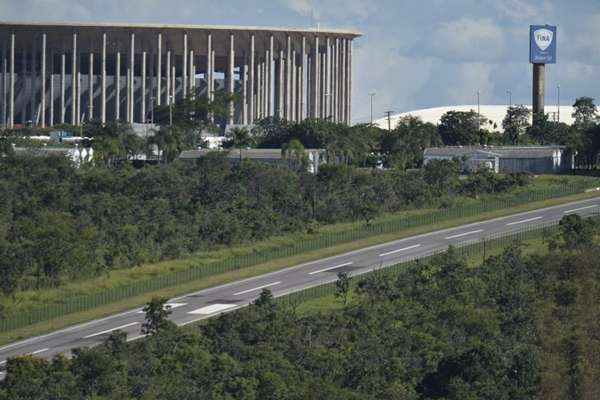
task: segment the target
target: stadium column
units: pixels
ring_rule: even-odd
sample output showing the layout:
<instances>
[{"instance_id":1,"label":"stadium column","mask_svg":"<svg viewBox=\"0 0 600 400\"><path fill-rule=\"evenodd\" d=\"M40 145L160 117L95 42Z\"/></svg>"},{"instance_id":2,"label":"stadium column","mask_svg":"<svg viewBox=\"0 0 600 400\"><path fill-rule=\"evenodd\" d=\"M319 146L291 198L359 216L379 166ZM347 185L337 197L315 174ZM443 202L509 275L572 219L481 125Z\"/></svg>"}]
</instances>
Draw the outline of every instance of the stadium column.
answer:
<instances>
[{"instance_id":1,"label":"stadium column","mask_svg":"<svg viewBox=\"0 0 600 400\"><path fill-rule=\"evenodd\" d=\"M102 50L101 73L101 121L102 125L106 124L106 67L107 47L106 49L107 43L107 37L106 33L103 33L102 38Z\"/></svg>"},{"instance_id":2,"label":"stadium column","mask_svg":"<svg viewBox=\"0 0 600 400\"><path fill-rule=\"evenodd\" d=\"M171 51L169 50L167 51L166 68L166 105L170 105L171 103Z\"/></svg>"},{"instance_id":3,"label":"stadium column","mask_svg":"<svg viewBox=\"0 0 600 400\"><path fill-rule=\"evenodd\" d=\"M342 39L343 47L342 58L343 62L342 75L342 85L341 108L341 113L340 118L343 123L347 124L347 106L349 101L348 94L348 39Z\"/></svg>"},{"instance_id":4,"label":"stadium column","mask_svg":"<svg viewBox=\"0 0 600 400\"><path fill-rule=\"evenodd\" d=\"M306 66L306 37L302 35L301 56L300 72L299 97L299 119L300 121L304 119L305 111L305 93L306 79L305 75L306 71L305 72Z\"/></svg>"},{"instance_id":5,"label":"stadium column","mask_svg":"<svg viewBox=\"0 0 600 400\"><path fill-rule=\"evenodd\" d=\"M248 95L249 99L249 108L250 124L253 124L256 118L255 109L255 103L254 99L255 91L255 35L251 33L250 42L250 55L249 78L249 91Z\"/></svg>"},{"instance_id":6,"label":"stadium column","mask_svg":"<svg viewBox=\"0 0 600 400\"><path fill-rule=\"evenodd\" d=\"M10 129L14 128L14 117L15 95L14 91L15 89L15 35L13 32L11 35L10 73L10 98L9 115L10 113L9 120L9 127Z\"/></svg>"},{"instance_id":7,"label":"stadium column","mask_svg":"<svg viewBox=\"0 0 600 400\"><path fill-rule=\"evenodd\" d=\"M187 33L184 33L183 38L183 54L182 77L182 98L185 98L187 94L187 71L188 49L188 37Z\"/></svg>"},{"instance_id":8,"label":"stadium column","mask_svg":"<svg viewBox=\"0 0 600 400\"><path fill-rule=\"evenodd\" d=\"M7 86L7 75L8 71L7 60L7 42L4 40L2 48L2 121L0 125L3 129L7 129L7 99L8 95Z\"/></svg>"},{"instance_id":9,"label":"stadium column","mask_svg":"<svg viewBox=\"0 0 600 400\"><path fill-rule=\"evenodd\" d=\"M247 57L241 70L242 82L242 125L248 125L248 97L247 99L248 91L248 68Z\"/></svg>"},{"instance_id":10,"label":"stadium column","mask_svg":"<svg viewBox=\"0 0 600 400\"><path fill-rule=\"evenodd\" d=\"M284 101L285 95L285 78L284 80L285 72L285 59L284 52L281 48L279 56L278 87L278 117L283 120L285 117Z\"/></svg>"},{"instance_id":11,"label":"stadium column","mask_svg":"<svg viewBox=\"0 0 600 400\"><path fill-rule=\"evenodd\" d=\"M93 105L94 97L94 54L90 48L89 59L89 65L88 84L89 82L88 91L88 121L92 121L94 117L94 103Z\"/></svg>"},{"instance_id":12,"label":"stadium column","mask_svg":"<svg viewBox=\"0 0 600 400\"><path fill-rule=\"evenodd\" d=\"M156 91L155 95L156 101L156 106L161 106L162 102L161 96L162 94L162 33L158 33L157 38L157 54L156 77Z\"/></svg>"},{"instance_id":13,"label":"stadium column","mask_svg":"<svg viewBox=\"0 0 600 400\"><path fill-rule=\"evenodd\" d=\"M297 100L296 96L297 82L296 58L296 51L292 49L291 68L291 108L291 120L295 122L297 121L296 116L297 116L296 111Z\"/></svg>"},{"instance_id":14,"label":"stadium column","mask_svg":"<svg viewBox=\"0 0 600 400\"><path fill-rule=\"evenodd\" d=\"M331 92L331 80L332 64L331 60L332 56L332 46L331 39L327 36L326 41L325 61L324 72L323 109L323 118L326 118L330 116L331 103L332 97Z\"/></svg>"},{"instance_id":15,"label":"stadium column","mask_svg":"<svg viewBox=\"0 0 600 400\"><path fill-rule=\"evenodd\" d=\"M142 74L141 81L142 79L141 86L141 100L140 123L146 123L146 87L147 81L146 83L147 67L146 63L147 61L147 52L143 50L142 55Z\"/></svg>"},{"instance_id":16,"label":"stadium column","mask_svg":"<svg viewBox=\"0 0 600 400\"><path fill-rule=\"evenodd\" d=\"M286 52L287 50L286 59L285 86L285 119L289 121L291 120L291 38L288 34L287 39Z\"/></svg>"},{"instance_id":17,"label":"stadium column","mask_svg":"<svg viewBox=\"0 0 600 400\"><path fill-rule=\"evenodd\" d=\"M65 83L66 77L66 54L63 48L61 56L61 104L60 123L63 124L65 123L66 112L65 107L65 91L66 81Z\"/></svg>"},{"instance_id":18,"label":"stadium column","mask_svg":"<svg viewBox=\"0 0 600 400\"><path fill-rule=\"evenodd\" d=\"M27 87L27 82L26 78L27 66L26 60L27 56L27 50L25 46L22 47L21 62L21 71L19 76L21 81L22 90L21 112L21 124L24 125L26 121L26 109Z\"/></svg>"},{"instance_id":19,"label":"stadium column","mask_svg":"<svg viewBox=\"0 0 600 400\"><path fill-rule=\"evenodd\" d=\"M76 79L77 63L77 35L75 32L73 35L72 53L73 51L72 57L71 80L71 124L76 126L77 122L76 116L77 98L77 83Z\"/></svg>"},{"instance_id":20,"label":"stadium column","mask_svg":"<svg viewBox=\"0 0 600 400\"><path fill-rule=\"evenodd\" d=\"M353 40L347 40L347 74L346 78L347 80L346 103L346 123L351 125L351 116L352 110L351 106L352 102L352 60Z\"/></svg>"},{"instance_id":21,"label":"stadium column","mask_svg":"<svg viewBox=\"0 0 600 400\"><path fill-rule=\"evenodd\" d=\"M82 83L81 76L81 67L82 63L81 61L82 57L79 53L78 59L79 67L77 73L77 109L76 114L77 112L76 118L78 126L79 125L81 121L80 122L81 116L81 91L82 86L81 81Z\"/></svg>"},{"instance_id":22,"label":"stadium column","mask_svg":"<svg viewBox=\"0 0 600 400\"><path fill-rule=\"evenodd\" d=\"M54 126L54 74L55 70L54 69L54 65L55 55L54 50L51 50L50 59L50 93L49 100L50 104L49 111L50 115L49 116L49 126Z\"/></svg>"},{"instance_id":23,"label":"stadium column","mask_svg":"<svg viewBox=\"0 0 600 400\"><path fill-rule=\"evenodd\" d=\"M121 80L121 52L117 50L116 57L116 71L115 94L115 119L118 123L120 119L120 102Z\"/></svg>"},{"instance_id":24,"label":"stadium column","mask_svg":"<svg viewBox=\"0 0 600 400\"><path fill-rule=\"evenodd\" d=\"M230 33L229 60L228 65L229 63L228 72L228 80L227 78L228 86L228 94L233 97L234 91L234 84L235 76L234 78L235 58L235 38L233 33ZM227 125L233 125L234 121L234 102L231 97L228 102L228 112Z\"/></svg>"},{"instance_id":25,"label":"stadium column","mask_svg":"<svg viewBox=\"0 0 600 400\"><path fill-rule=\"evenodd\" d=\"M195 69L194 60L194 51L190 49L189 54L189 82L188 93L193 96L193 92L195 81L195 76L194 67Z\"/></svg>"},{"instance_id":26,"label":"stadium column","mask_svg":"<svg viewBox=\"0 0 600 400\"><path fill-rule=\"evenodd\" d=\"M211 74L211 101L214 101L215 95L215 87L214 76L216 61L216 52L213 48L210 58L211 56L211 63L212 67Z\"/></svg>"},{"instance_id":27,"label":"stadium column","mask_svg":"<svg viewBox=\"0 0 600 400\"><path fill-rule=\"evenodd\" d=\"M207 37L207 57L205 78L206 84L206 92L207 100L211 102L212 82L212 76L213 74L211 58L212 48L212 34L208 32Z\"/></svg>"},{"instance_id":28,"label":"stadium column","mask_svg":"<svg viewBox=\"0 0 600 400\"><path fill-rule=\"evenodd\" d=\"M37 85L37 41L34 36L33 43L32 55L31 68L31 78L32 90L30 102L31 115L30 119L35 126L37 123L37 94L38 94L36 89Z\"/></svg>"},{"instance_id":29,"label":"stadium column","mask_svg":"<svg viewBox=\"0 0 600 400\"><path fill-rule=\"evenodd\" d=\"M129 86L128 84L129 92L129 114L128 112L129 119L128 123L134 123L135 93L135 40L135 34L131 33L130 63L129 80Z\"/></svg>"},{"instance_id":30,"label":"stadium column","mask_svg":"<svg viewBox=\"0 0 600 400\"><path fill-rule=\"evenodd\" d=\"M319 41L319 37L315 35L314 44L313 69L312 73L313 77L312 88L312 107L311 113L313 118L319 118L318 110L319 112L319 72L320 68Z\"/></svg>"},{"instance_id":31,"label":"stadium column","mask_svg":"<svg viewBox=\"0 0 600 400\"><path fill-rule=\"evenodd\" d=\"M258 62L257 69L257 90L256 88L257 96L256 104L257 110L257 119L261 120L262 116L263 103L262 100L262 62Z\"/></svg>"},{"instance_id":32,"label":"stadium column","mask_svg":"<svg viewBox=\"0 0 600 400\"><path fill-rule=\"evenodd\" d=\"M47 62L46 57L47 37L46 33L42 33L42 38L41 64L41 108L40 112L41 118L41 127L44 128L46 127L46 66ZM5 81L2 86L5 87Z\"/></svg>"},{"instance_id":33,"label":"stadium column","mask_svg":"<svg viewBox=\"0 0 600 400\"><path fill-rule=\"evenodd\" d=\"M268 69L268 116L271 117L274 115L274 36L270 34L269 41L269 46Z\"/></svg>"},{"instance_id":34,"label":"stadium column","mask_svg":"<svg viewBox=\"0 0 600 400\"><path fill-rule=\"evenodd\" d=\"M341 49L339 37L335 39L334 56L334 62L332 84L333 99L332 106L332 120L337 123L339 120L340 85L341 70L340 55Z\"/></svg>"}]
</instances>

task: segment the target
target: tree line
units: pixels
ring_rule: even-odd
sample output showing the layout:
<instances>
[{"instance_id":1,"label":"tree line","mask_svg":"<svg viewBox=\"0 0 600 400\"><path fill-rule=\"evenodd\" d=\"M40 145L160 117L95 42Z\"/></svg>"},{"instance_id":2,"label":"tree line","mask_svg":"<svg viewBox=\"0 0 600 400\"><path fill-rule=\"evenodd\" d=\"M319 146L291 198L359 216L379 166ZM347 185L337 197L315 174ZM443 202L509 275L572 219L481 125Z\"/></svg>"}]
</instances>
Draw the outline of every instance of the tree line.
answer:
<instances>
[{"instance_id":1,"label":"tree line","mask_svg":"<svg viewBox=\"0 0 600 400\"><path fill-rule=\"evenodd\" d=\"M195 162L177 162L136 169L127 164L116 164L109 168L87 166L77 169L64 157L9 156L0 158L0 289L5 296L13 296L21 290L55 287L66 281L100 276L114 269L127 268L150 262L181 257L197 251L255 241L286 233L307 231L321 224L360 220L367 223L380 214L420 207L434 207L451 204L462 196L477 196L483 193L502 192L527 184L529 177L522 175L497 176L485 171L460 181L458 163L447 161L433 162L421 171L381 171L360 169L345 165L326 165L315 175L299 170L283 168L255 162L235 163L218 153Z\"/></svg>"},{"instance_id":2,"label":"tree line","mask_svg":"<svg viewBox=\"0 0 600 400\"><path fill-rule=\"evenodd\" d=\"M338 310L300 315L297 304L276 302L266 289L249 308L215 318L195 327L177 328L169 321L161 299L154 299L145 307L147 339L128 344L124 335L116 331L100 348L75 350L72 359L57 357L50 361L27 356L7 361L7 377L0 385L0 399L174 399L380 399L439 400L490 399L596 399L600 393L600 341L598 337L600 305L595 300L600 293L598 222L571 215L562 219L558 233L545 236L546 250L533 252L516 242L474 269L454 250L396 273L378 272L359 279L352 290L343 276L338 280ZM350 301L343 293L351 291Z\"/></svg>"}]
</instances>

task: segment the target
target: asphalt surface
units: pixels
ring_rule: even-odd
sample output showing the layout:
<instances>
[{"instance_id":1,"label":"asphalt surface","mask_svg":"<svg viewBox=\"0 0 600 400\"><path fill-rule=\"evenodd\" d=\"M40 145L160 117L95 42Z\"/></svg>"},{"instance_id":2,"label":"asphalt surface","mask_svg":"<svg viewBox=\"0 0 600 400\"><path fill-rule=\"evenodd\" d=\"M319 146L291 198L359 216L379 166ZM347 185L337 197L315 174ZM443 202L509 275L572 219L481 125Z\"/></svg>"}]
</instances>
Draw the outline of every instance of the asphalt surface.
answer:
<instances>
[{"instance_id":1,"label":"asphalt surface","mask_svg":"<svg viewBox=\"0 0 600 400\"><path fill-rule=\"evenodd\" d=\"M554 224L566 215L574 213L584 216L600 213L600 197L566 204L424 234L362 249L224 285L189 294L169 301L172 313L169 318L179 325L189 324L246 306L256 299L263 288L268 288L276 297L336 280L339 272L344 271L351 275L359 275L379 268L422 257L444 250L450 245L463 245L522 230L528 227ZM133 310L0 347L0 368L4 366L8 358L29 354L47 358L60 354L69 355L72 348L91 347L100 344L116 329L126 333L129 341L143 337L139 331L145 316L139 307Z\"/></svg>"}]
</instances>

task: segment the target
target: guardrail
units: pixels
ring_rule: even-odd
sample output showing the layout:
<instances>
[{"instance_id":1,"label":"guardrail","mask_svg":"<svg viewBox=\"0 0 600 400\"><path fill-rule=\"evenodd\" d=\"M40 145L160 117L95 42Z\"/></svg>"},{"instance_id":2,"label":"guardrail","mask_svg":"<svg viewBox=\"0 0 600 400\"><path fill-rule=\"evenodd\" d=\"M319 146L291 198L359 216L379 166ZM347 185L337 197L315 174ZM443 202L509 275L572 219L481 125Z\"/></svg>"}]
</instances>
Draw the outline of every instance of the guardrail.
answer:
<instances>
[{"instance_id":1,"label":"guardrail","mask_svg":"<svg viewBox=\"0 0 600 400\"><path fill-rule=\"evenodd\" d=\"M14 315L10 315L10 310L4 310L8 313L0 322L0 332L5 332L106 305L144 294L195 281L215 275L245 268L281 258L351 242L382 234L398 232L408 228L437 223L517 206L532 202L562 197L583 192L589 186L582 184L572 184L556 188L531 191L517 194L497 196L499 198L482 200L477 203L463 206L440 209L409 216L402 216L355 227L346 231L339 232L317 233L313 238L256 252L251 254L234 257L214 263L196 265L186 270L178 271L142 280L130 285L110 288L99 292L65 299L59 303L49 304Z\"/></svg>"}]
</instances>

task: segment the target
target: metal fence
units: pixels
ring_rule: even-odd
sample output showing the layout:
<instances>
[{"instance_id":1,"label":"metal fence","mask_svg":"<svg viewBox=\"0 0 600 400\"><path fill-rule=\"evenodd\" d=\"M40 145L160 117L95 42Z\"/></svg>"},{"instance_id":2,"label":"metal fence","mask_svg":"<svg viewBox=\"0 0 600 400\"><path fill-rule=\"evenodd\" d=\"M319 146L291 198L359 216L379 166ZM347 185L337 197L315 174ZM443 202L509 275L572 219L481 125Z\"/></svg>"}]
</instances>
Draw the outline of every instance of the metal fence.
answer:
<instances>
[{"instance_id":1,"label":"metal fence","mask_svg":"<svg viewBox=\"0 0 600 400\"><path fill-rule=\"evenodd\" d=\"M454 246L455 253L467 259L474 256L481 256L481 263L489 256L497 253L513 243L521 243L527 240L537 239L558 232L558 223L551 223L528 226L517 232L490 235L483 240L462 242ZM360 280L372 273L382 273L388 276L393 277L419 267L433 258L448 251L447 247L433 250L429 255L420 256L391 266L385 266L355 277L351 281L351 288L354 289ZM284 306L298 305L304 302L334 295L337 291L336 280L328 283L281 296L276 298L277 303Z\"/></svg>"},{"instance_id":2,"label":"metal fence","mask_svg":"<svg viewBox=\"0 0 600 400\"><path fill-rule=\"evenodd\" d=\"M473 216L483 213L512 207L532 202L562 197L583 192L587 187L583 184L571 184L560 187L500 196L494 199L487 199L463 206L445 208L407 216L393 217L366 225L357 225L347 231L319 233L309 239L298 241L288 245L282 245L208 264L197 264L185 270L176 271L137 281L133 284L110 288L99 292L67 298L60 302L46 304L37 308L11 315L9 309L4 319L0 320L0 332L5 332L75 313L81 312L159 290L200 280L214 275L237 270L264 263L276 259L300 254L382 234L399 232L408 228L438 223L458 218Z\"/></svg>"}]
</instances>

